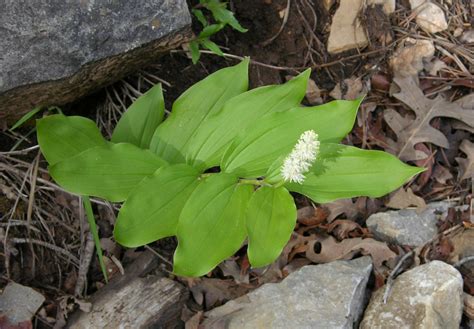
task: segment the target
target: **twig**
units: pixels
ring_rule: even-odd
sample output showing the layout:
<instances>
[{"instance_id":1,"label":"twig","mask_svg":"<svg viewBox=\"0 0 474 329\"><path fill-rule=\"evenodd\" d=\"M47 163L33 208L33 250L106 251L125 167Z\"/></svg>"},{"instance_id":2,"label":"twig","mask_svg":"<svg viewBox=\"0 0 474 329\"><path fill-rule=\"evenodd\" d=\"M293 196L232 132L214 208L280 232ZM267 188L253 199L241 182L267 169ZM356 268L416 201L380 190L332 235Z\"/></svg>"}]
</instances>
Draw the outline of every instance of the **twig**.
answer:
<instances>
[{"instance_id":1,"label":"twig","mask_svg":"<svg viewBox=\"0 0 474 329\"><path fill-rule=\"evenodd\" d=\"M8 240L12 242L15 244L19 244L30 243L45 247L54 251L62 254L66 256L75 263L76 267L77 266L81 263L80 262L78 258L68 251L64 249L53 244L48 243L40 240L34 239L16 238L12 238Z\"/></svg>"},{"instance_id":2,"label":"twig","mask_svg":"<svg viewBox=\"0 0 474 329\"><path fill-rule=\"evenodd\" d=\"M150 251L159 258L166 263L171 266L173 265L172 263L163 256L160 254L155 250L147 245L143 246Z\"/></svg>"},{"instance_id":3,"label":"twig","mask_svg":"<svg viewBox=\"0 0 474 329\"><path fill-rule=\"evenodd\" d=\"M392 285L396 275L398 274L398 272L405 260L414 255L414 250L412 250L404 255L398 262L394 269L391 272L387 280L385 289L383 297L383 303L386 304L388 298L391 291Z\"/></svg>"},{"instance_id":4,"label":"twig","mask_svg":"<svg viewBox=\"0 0 474 329\"><path fill-rule=\"evenodd\" d=\"M438 235L426 242L422 245L409 252L402 257L397 264L390 274L386 284L385 291L383 296L383 300L384 304L385 304L390 294L394 278L403 263L406 259L412 255L418 254L419 253L422 257L421 253L426 246L436 241L442 237L447 235L463 227L461 224L458 224L438 234ZM470 261L469 259L465 262Z\"/></svg>"},{"instance_id":5,"label":"twig","mask_svg":"<svg viewBox=\"0 0 474 329\"><path fill-rule=\"evenodd\" d=\"M39 145L37 145L24 149L15 151L1 152L0 151L0 155L15 155L26 154L30 152L31 151L35 150L39 148Z\"/></svg>"},{"instance_id":6,"label":"twig","mask_svg":"<svg viewBox=\"0 0 474 329\"><path fill-rule=\"evenodd\" d=\"M74 295L78 297L81 296L84 289L88 271L92 258L94 254L94 246L95 248L94 239L91 233L87 234L87 237L83 251L81 254L81 257L76 284L75 286Z\"/></svg>"},{"instance_id":7,"label":"twig","mask_svg":"<svg viewBox=\"0 0 474 329\"><path fill-rule=\"evenodd\" d=\"M287 0L287 5L285 11L285 12L282 23L277 33L273 36L267 40L261 43L262 46L267 46L270 44L280 35L284 28L287 22L289 15L291 3L291 0Z\"/></svg>"},{"instance_id":8,"label":"twig","mask_svg":"<svg viewBox=\"0 0 474 329\"><path fill-rule=\"evenodd\" d=\"M467 257L466 257L462 259L453 265L454 267L458 268L462 266L464 264L468 262L474 261L474 256L469 256Z\"/></svg>"}]
</instances>

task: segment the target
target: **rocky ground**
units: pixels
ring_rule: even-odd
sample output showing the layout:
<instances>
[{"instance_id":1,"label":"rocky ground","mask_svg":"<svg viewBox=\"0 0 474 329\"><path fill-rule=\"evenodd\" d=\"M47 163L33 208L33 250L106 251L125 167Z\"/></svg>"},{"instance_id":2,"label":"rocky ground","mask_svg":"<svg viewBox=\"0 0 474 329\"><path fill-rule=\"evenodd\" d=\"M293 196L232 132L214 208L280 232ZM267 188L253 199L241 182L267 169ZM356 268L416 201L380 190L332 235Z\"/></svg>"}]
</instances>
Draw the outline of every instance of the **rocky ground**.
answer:
<instances>
[{"instance_id":1,"label":"rocky ground","mask_svg":"<svg viewBox=\"0 0 474 329\"><path fill-rule=\"evenodd\" d=\"M250 269L245 247L206 276L198 279L176 277L169 271L176 240L169 238L138 249L123 249L112 240L112 228L119 205L93 199L110 282L105 284L94 251L94 246L78 197L66 193L51 180L36 143L33 120L17 131L8 130L12 120L0 120L0 203L1 269L0 328L62 328L68 323L74 328L111 327L126 323L129 327L242 328L469 328L474 327L474 224L472 193L472 177L474 165L474 107L473 80L474 54L473 6L466 0L425 1L421 0L323 0L233 0L229 4L239 21L250 31L242 34L227 27L212 39L224 49L224 58L204 51L198 64L192 65L185 46L174 49L119 81L103 88L97 85L93 94L61 106L65 113L83 115L95 119L105 136L109 136L117 120L130 103L157 82L163 83L167 108L187 88L215 70L235 63L244 56L251 56L251 87L281 83L308 67L313 69L305 101L306 105L317 105L335 99L353 99L366 94L353 131L343 143L369 149L381 149L396 155L406 162L427 168L425 172L388 196L376 199L363 197L323 204L314 204L300 195L294 195L298 206L298 222L290 241L277 261L264 269ZM193 30L199 31L199 23L193 22Z\"/></svg>"}]
</instances>

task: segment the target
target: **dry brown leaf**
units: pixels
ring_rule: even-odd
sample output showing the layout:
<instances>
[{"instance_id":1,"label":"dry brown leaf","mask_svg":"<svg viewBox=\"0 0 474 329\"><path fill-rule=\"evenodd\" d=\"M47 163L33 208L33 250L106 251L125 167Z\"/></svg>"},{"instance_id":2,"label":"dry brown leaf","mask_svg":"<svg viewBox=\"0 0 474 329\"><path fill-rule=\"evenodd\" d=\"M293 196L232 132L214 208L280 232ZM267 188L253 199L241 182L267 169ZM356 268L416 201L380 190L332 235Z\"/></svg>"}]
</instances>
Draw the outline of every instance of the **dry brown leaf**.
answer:
<instances>
[{"instance_id":1,"label":"dry brown leaf","mask_svg":"<svg viewBox=\"0 0 474 329\"><path fill-rule=\"evenodd\" d=\"M395 209L405 209L411 206L415 206L419 210L426 208L426 204L424 199L414 194L411 188L408 188L406 191L404 188L400 188L391 194L387 203L386 206Z\"/></svg>"},{"instance_id":2,"label":"dry brown leaf","mask_svg":"<svg viewBox=\"0 0 474 329\"><path fill-rule=\"evenodd\" d=\"M399 49L398 48L389 62L395 76L406 77L419 74L417 73L423 69L423 59L430 59L434 55L435 49L432 41L407 38L403 43Z\"/></svg>"},{"instance_id":3,"label":"dry brown leaf","mask_svg":"<svg viewBox=\"0 0 474 329\"><path fill-rule=\"evenodd\" d=\"M474 229L464 229L457 234L453 236L450 240L453 246L453 249L449 256L449 263L456 263L462 259L470 256L474 256ZM470 263L470 267L474 268L474 263Z\"/></svg>"},{"instance_id":4,"label":"dry brown leaf","mask_svg":"<svg viewBox=\"0 0 474 329\"><path fill-rule=\"evenodd\" d=\"M386 150L395 154L404 161L415 160L420 160L426 158L426 153L415 150L415 145L424 142L429 142L447 149L450 146L448 140L441 132L430 125L430 121L434 118L439 117L447 117L457 119L462 121L470 126L474 126L474 111L464 108L457 103L450 103L439 96L433 100L426 98L413 77L405 78L394 78L394 82L400 87L400 92L394 94L394 97L406 104L415 114L415 119L401 116L398 112L392 109L387 109L384 114L384 119L397 136L397 141L386 139L389 146Z\"/></svg>"},{"instance_id":5,"label":"dry brown leaf","mask_svg":"<svg viewBox=\"0 0 474 329\"><path fill-rule=\"evenodd\" d=\"M348 79L345 79L337 84L334 88L329 94L332 98L336 99L353 100L358 98L366 94L370 89L370 82L365 82L360 78L352 77Z\"/></svg>"},{"instance_id":6,"label":"dry brown leaf","mask_svg":"<svg viewBox=\"0 0 474 329\"><path fill-rule=\"evenodd\" d=\"M447 184L447 181L453 179L453 176L449 170L445 167L439 164L437 164L433 172L433 177L440 183L444 185Z\"/></svg>"},{"instance_id":7,"label":"dry brown leaf","mask_svg":"<svg viewBox=\"0 0 474 329\"><path fill-rule=\"evenodd\" d=\"M463 140L459 148L463 152L467 155L467 158L455 157L456 161L458 162L460 175L460 181L472 177L474 172L474 144L468 140Z\"/></svg>"},{"instance_id":8,"label":"dry brown leaf","mask_svg":"<svg viewBox=\"0 0 474 329\"><path fill-rule=\"evenodd\" d=\"M219 264L218 266L222 271L224 276L229 276L233 278L237 283L244 283L248 284L249 282L249 274L242 271L236 261L232 259L228 259Z\"/></svg>"},{"instance_id":9,"label":"dry brown leaf","mask_svg":"<svg viewBox=\"0 0 474 329\"><path fill-rule=\"evenodd\" d=\"M199 311L190 318L185 322L185 329L198 329L199 327L199 325L203 318L203 312L201 311Z\"/></svg>"},{"instance_id":10,"label":"dry brown leaf","mask_svg":"<svg viewBox=\"0 0 474 329\"><path fill-rule=\"evenodd\" d=\"M324 207L328 209L329 213L327 220L330 224L336 217L340 215L345 214L347 218L351 219L356 217L359 213L359 209L356 203L353 203L351 199L341 199L325 204L324 203Z\"/></svg>"},{"instance_id":11,"label":"dry brown leaf","mask_svg":"<svg viewBox=\"0 0 474 329\"><path fill-rule=\"evenodd\" d=\"M378 271L382 270L383 263L398 256L388 247L386 243L380 242L370 238L365 239L359 238L346 239L339 242L332 236L318 236L315 240L309 243L306 255L307 258L316 263L326 263L337 260L348 260L353 258L356 254L360 253L364 255L369 255L372 257L374 268Z\"/></svg>"},{"instance_id":12,"label":"dry brown leaf","mask_svg":"<svg viewBox=\"0 0 474 329\"><path fill-rule=\"evenodd\" d=\"M328 213L328 212L321 208L316 208L312 206L307 206L297 210L297 219L298 223L308 226L314 226L320 224L326 220Z\"/></svg>"},{"instance_id":13,"label":"dry brown leaf","mask_svg":"<svg viewBox=\"0 0 474 329\"><path fill-rule=\"evenodd\" d=\"M358 233L359 236L361 236L363 232L363 230L361 226L355 222L350 220L344 220L341 219L333 221L329 226L328 224L328 232L333 234L334 235L340 240L350 237L350 233L356 231L355 233Z\"/></svg>"},{"instance_id":14,"label":"dry brown leaf","mask_svg":"<svg viewBox=\"0 0 474 329\"><path fill-rule=\"evenodd\" d=\"M195 285L190 288L190 290L195 300L199 305L203 305L207 310L215 306L220 305L229 300L237 298L247 293L249 289L241 285L236 284L233 280L224 280L208 278L202 278Z\"/></svg>"}]
</instances>

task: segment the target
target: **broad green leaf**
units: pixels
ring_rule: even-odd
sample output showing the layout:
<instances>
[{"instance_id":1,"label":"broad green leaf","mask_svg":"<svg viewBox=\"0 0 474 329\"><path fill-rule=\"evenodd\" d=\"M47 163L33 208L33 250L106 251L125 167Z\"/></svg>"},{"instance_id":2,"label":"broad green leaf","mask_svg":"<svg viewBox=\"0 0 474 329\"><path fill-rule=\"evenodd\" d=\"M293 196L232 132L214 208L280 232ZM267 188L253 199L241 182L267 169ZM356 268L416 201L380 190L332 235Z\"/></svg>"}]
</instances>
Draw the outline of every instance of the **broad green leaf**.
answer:
<instances>
[{"instance_id":1,"label":"broad green leaf","mask_svg":"<svg viewBox=\"0 0 474 329\"><path fill-rule=\"evenodd\" d=\"M60 114L56 114L37 120L37 136L41 151L50 165L52 165L58 162L72 157L88 149L99 146L105 146L108 144L93 121L83 117L77 116L67 116Z\"/></svg>"},{"instance_id":2,"label":"broad green leaf","mask_svg":"<svg viewBox=\"0 0 474 329\"><path fill-rule=\"evenodd\" d=\"M159 169L151 176L146 178L132 191L120 210L114 229L114 236L116 241L122 245L128 247L136 247L144 245L165 237L176 235L178 220L182 209L187 200L198 184L199 171L189 166L182 164L177 165L165 166Z\"/></svg>"},{"instance_id":3,"label":"broad green leaf","mask_svg":"<svg viewBox=\"0 0 474 329\"><path fill-rule=\"evenodd\" d=\"M289 154L300 136L304 131L313 130L318 134L320 142L338 142L352 130L360 100L353 101L335 101L315 107L302 107L279 113L269 115L249 127L237 137L226 151L221 164L222 171L234 173L246 178L263 176L276 159Z\"/></svg>"},{"instance_id":4,"label":"broad green leaf","mask_svg":"<svg viewBox=\"0 0 474 329\"><path fill-rule=\"evenodd\" d=\"M117 143L123 142L133 144L141 148L147 149L149 147L151 139L156 129L163 119L164 115L164 101L161 84L157 84L140 97L128 108L119 121L114 130L111 140L112 142Z\"/></svg>"},{"instance_id":5,"label":"broad green leaf","mask_svg":"<svg viewBox=\"0 0 474 329\"><path fill-rule=\"evenodd\" d=\"M248 256L252 267L261 267L270 264L278 257L290 238L296 223L296 208L293 198L287 190L283 187L274 188L272 187L262 187L255 192L249 202L246 217L246 222L248 238Z\"/></svg>"},{"instance_id":6,"label":"broad green leaf","mask_svg":"<svg viewBox=\"0 0 474 329\"><path fill-rule=\"evenodd\" d=\"M229 99L247 90L248 86L248 68L249 60L247 59L235 66L219 70L191 87L178 98L173 105L172 112L168 119L158 127L152 139L151 145L151 149L161 157L171 163L175 163L184 162L185 158L184 151L191 138L203 121L220 110L225 102Z\"/></svg>"},{"instance_id":7,"label":"broad green leaf","mask_svg":"<svg viewBox=\"0 0 474 329\"><path fill-rule=\"evenodd\" d=\"M49 167L49 172L56 182L70 192L85 195L101 197L113 202L119 202L126 199L130 191L140 183L144 178L153 174L157 169L166 164L166 162L148 150L141 149L131 144L125 143L120 143L108 146L100 146L89 149L75 156L55 164Z\"/></svg>"},{"instance_id":8,"label":"broad green leaf","mask_svg":"<svg viewBox=\"0 0 474 329\"><path fill-rule=\"evenodd\" d=\"M364 150L354 147L335 144L321 145L320 154L307 175L303 184L289 183L285 185L289 190L300 193L319 203L325 203L340 199L359 196L380 197L396 189L415 175L423 171L423 168L410 166L402 162L394 156L388 153L380 151Z\"/></svg>"},{"instance_id":9,"label":"broad green leaf","mask_svg":"<svg viewBox=\"0 0 474 329\"><path fill-rule=\"evenodd\" d=\"M177 234L178 244L174 257L174 272L179 275L186 276L200 276L206 274L221 262L236 252L241 246L246 237L245 228L245 211L253 190L252 185L239 185L237 176L220 173L211 175L203 180L194 191L185 205L180 215Z\"/></svg>"},{"instance_id":10,"label":"broad green leaf","mask_svg":"<svg viewBox=\"0 0 474 329\"><path fill-rule=\"evenodd\" d=\"M31 110L20 118L10 129L10 131L12 131L18 128L28 121L29 120L40 111L41 111L42 107L39 106Z\"/></svg>"},{"instance_id":11,"label":"broad green leaf","mask_svg":"<svg viewBox=\"0 0 474 329\"><path fill-rule=\"evenodd\" d=\"M201 44L206 48L208 49L217 55L222 56L224 56L224 54L217 44L213 42L207 38L201 40Z\"/></svg>"},{"instance_id":12,"label":"broad green leaf","mask_svg":"<svg viewBox=\"0 0 474 329\"><path fill-rule=\"evenodd\" d=\"M305 94L307 82L311 71L309 69L283 85L266 86L254 89L239 95L226 102L223 108L218 114L202 123L202 124L190 142L188 150L188 161L196 166L208 167L217 166L226 149L234 138L251 124L256 124L261 118L270 113L286 111L299 105Z\"/></svg>"}]
</instances>

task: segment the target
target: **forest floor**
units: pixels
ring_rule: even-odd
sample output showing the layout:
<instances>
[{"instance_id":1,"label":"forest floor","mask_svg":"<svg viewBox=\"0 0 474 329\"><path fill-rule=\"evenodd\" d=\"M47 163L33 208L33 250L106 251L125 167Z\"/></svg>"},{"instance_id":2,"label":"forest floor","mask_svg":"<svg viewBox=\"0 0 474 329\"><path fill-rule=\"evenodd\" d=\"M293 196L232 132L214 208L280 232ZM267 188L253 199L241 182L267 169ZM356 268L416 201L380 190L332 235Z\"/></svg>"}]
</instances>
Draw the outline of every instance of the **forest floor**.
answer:
<instances>
[{"instance_id":1,"label":"forest floor","mask_svg":"<svg viewBox=\"0 0 474 329\"><path fill-rule=\"evenodd\" d=\"M117 120L131 102L157 82L163 83L167 110L183 91L216 70L236 63L245 56L251 57L250 76L251 88L271 84L280 84L307 68L313 68L304 105L317 105L336 99L353 99L366 94L353 131L342 143L368 149L385 150L414 165L425 167L426 171L390 195L377 199L362 197L320 205L295 194L298 207L298 222L291 240L276 263L263 270L251 269L244 248L205 277L191 280L169 276L184 284L191 292L182 319L184 323L193 317L246 293L268 282L277 282L300 267L314 262L314 246L319 236L332 236L338 242L374 237L365 224L371 214L388 210L410 208L423 209L431 202L450 200L453 204L439 228L439 237L425 245L417 255L421 263L436 259L447 261L453 259L454 245L444 233L473 228L472 176L474 165L473 79L474 51L472 37L466 42L474 14L468 0L443 1L441 5L446 15L449 28L436 34L426 33L418 25L407 1L398 1L395 12L387 16L380 7L366 7L359 14L361 24L368 37L368 45L336 54L328 53L327 42L338 3L333 4L328 11L322 6L326 1L296 0L233 0L230 6L240 23L249 30L246 34L226 28L212 39L224 49L224 58L204 51L198 64L193 65L185 50L177 49L157 60L156 64L63 108L66 114L80 114L95 119L105 136L109 136ZM12 281L34 288L45 296L46 300L34 319L33 326L37 328L51 328L58 324L88 296L103 288L105 284L96 257L90 252L91 266L85 271L79 267L88 243L83 211L79 199L58 187L48 175L46 164L37 147L33 124L18 131L0 130L0 259L0 286ZM107 267L111 277L120 275L124 268L146 249L152 249L167 261L160 265L165 274L169 272L176 241L170 238L133 250L127 250L114 243L112 232L118 205L95 199L94 205ZM355 257L363 253L379 258L380 267L369 286L374 290L382 286L400 259L413 248L383 242L367 250L326 252L324 262ZM463 273L466 293L474 294L474 267L468 267ZM391 252L398 254L396 259L390 259ZM405 270L414 264L404 264Z\"/></svg>"}]
</instances>

